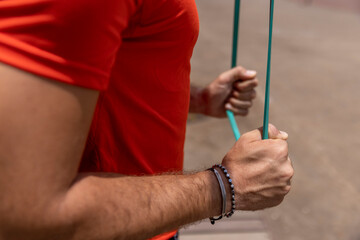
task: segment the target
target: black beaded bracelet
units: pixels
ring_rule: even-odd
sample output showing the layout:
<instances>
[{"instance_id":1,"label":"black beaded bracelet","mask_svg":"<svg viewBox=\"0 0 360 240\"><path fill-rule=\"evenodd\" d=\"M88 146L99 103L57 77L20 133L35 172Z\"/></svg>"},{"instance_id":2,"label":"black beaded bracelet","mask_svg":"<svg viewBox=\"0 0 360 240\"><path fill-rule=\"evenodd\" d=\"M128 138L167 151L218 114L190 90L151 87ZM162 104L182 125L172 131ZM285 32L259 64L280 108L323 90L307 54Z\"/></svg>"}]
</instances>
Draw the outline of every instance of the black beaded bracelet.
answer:
<instances>
[{"instance_id":1,"label":"black beaded bracelet","mask_svg":"<svg viewBox=\"0 0 360 240\"><path fill-rule=\"evenodd\" d=\"M220 164L217 164L212 167L213 168L217 167L221 169L225 175L227 179L231 189L231 197L232 207L230 211L224 215L228 218L231 217L234 213L236 208L235 199L235 192L233 183L231 178L230 175L225 167Z\"/></svg>"}]
</instances>

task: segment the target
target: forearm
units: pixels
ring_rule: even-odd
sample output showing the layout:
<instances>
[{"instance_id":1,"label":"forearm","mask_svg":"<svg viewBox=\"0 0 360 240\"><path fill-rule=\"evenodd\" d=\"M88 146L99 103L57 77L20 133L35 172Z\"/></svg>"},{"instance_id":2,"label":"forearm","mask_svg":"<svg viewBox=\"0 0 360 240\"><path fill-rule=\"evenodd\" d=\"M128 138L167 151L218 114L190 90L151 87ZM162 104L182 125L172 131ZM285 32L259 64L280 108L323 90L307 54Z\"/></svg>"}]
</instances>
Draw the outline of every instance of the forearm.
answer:
<instances>
[{"instance_id":1,"label":"forearm","mask_svg":"<svg viewBox=\"0 0 360 240\"><path fill-rule=\"evenodd\" d=\"M123 177L116 175L91 174L80 176L63 197L52 204L60 207L52 208L58 210L48 214L45 218L43 229L39 228L36 239L60 239L104 239L145 239L163 232L170 231L185 225L220 213L221 198L216 180L211 172L207 171L191 175L173 175L146 177ZM20 237L12 239L31 239L32 233L24 238ZM46 223L56 223L57 229L52 224L47 227ZM53 236L56 232L61 232L61 236Z\"/></svg>"}]
</instances>

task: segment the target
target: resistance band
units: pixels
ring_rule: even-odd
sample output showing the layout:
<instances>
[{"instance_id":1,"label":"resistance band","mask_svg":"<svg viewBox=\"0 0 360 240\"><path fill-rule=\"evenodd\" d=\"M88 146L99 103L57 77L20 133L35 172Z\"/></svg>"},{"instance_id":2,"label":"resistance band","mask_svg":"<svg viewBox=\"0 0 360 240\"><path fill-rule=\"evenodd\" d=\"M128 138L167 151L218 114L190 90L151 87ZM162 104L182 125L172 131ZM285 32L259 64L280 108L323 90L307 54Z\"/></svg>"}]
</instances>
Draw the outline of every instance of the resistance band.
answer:
<instances>
[{"instance_id":1,"label":"resistance band","mask_svg":"<svg viewBox=\"0 0 360 240\"><path fill-rule=\"evenodd\" d=\"M263 139L268 139L269 112L269 106L270 84L271 57L272 42L273 22L274 0L270 0L269 30L268 50L267 65L266 82L265 97L264 116L263 123ZM234 21L233 36L232 55L232 59L231 66L232 68L236 66L237 56L238 32L239 24L240 0L235 0ZM233 112L229 110L226 111L234 136L237 141L240 137L240 132L237 125Z\"/></svg>"},{"instance_id":2,"label":"resistance band","mask_svg":"<svg viewBox=\"0 0 360 240\"><path fill-rule=\"evenodd\" d=\"M270 6L269 27L269 34L268 47L267 68L266 80L265 99L264 113L263 126L263 139L268 139L268 135L269 115L269 105L270 85L270 80L271 60L272 39L273 25L273 20L274 4L274 0L270 0Z\"/></svg>"},{"instance_id":3,"label":"resistance band","mask_svg":"<svg viewBox=\"0 0 360 240\"><path fill-rule=\"evenodd\" d=\"M237 61L237 56L238 40L239 20L240 4L240 0L235 0L234 21L233 36L232 51L232 55L231 68L232 68L236 67ZM235 139L237 140L239 139L241 135L236 122L233 112L229 110L225 110L230 123Z\"/></svg>"}]
</instances>

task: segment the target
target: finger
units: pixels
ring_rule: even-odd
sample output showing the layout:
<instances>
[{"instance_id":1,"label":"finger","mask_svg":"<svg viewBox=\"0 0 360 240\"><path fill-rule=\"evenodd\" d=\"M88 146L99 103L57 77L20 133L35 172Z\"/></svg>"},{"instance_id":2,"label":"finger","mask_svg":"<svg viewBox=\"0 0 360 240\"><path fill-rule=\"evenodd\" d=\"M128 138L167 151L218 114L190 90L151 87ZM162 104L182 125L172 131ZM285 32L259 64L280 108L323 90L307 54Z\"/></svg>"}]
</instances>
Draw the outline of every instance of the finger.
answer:
<instances>
[{"instance_id":1,"label":"finger","mask_svg":"<svg viewBox=\"0 0 360 240\"><path fill-rule=\"evenodd\" d=\"M244 92L234 91L232 92L232 96L236 98L236 99L243 100L252 100L256 98L256 91L254 90L249 90L251 91Z\"/></svg>"},{"instance_id":2,"label":"finger","mask_svg":"<svg viewBox=\"0 0 360 240\"><path fill-rule=\"evenodd\" d=\"M258 86L258 79L254 78L256 79L247 80L247 81L236 82L234 85L234 86L238 91L243 92L249 91L253 89L257 86Z\"/></svg>"},{"instance_id":3,"label":"finger","mask_svg":"<svg viewBox=\"0 0 360 240\"><path fill-rule=\"evenodd\" d=\"M250 101L245 101L239 100L235 98L230 98L229 101L233 107L237 108L246 109L250 108L252 106L252 102Z\"/></svg>"},{"instance_id":4,"label":"finger","mask_svg":"<svg viewBox=\"0 0 360 240\"><path fill-rule=\"evenodd\" d=\"M261 129L256 129L254 130L243 134L240 139L245 140L243 141L250 142L261 141L262 139L262 131L259 130Z\"/></svg>"},{"instance_id":5,"label":"finger","mask_svg":"<svg viewBox=\"0 0 360 240\"><path fill-rule=\"evenodd\" d=\"M270 124L268 129L269 131L269 139L278 139L287 140L288 136L287 132L279 131L274 125ZM262 137L263 127L259 128L250 132L243 134L242 137L243 138L247 139L247 141L252 142L262 140Z\"/></svg>"},{"instance_id":6,"label":"finger","mask_svg":"<svg viewBox=\"0 0 360 240\"><path fill-rule=\"evenodd\" d=\"M241 80L241 81L253 79L256 77L256 71L250 70L248 70L240 66L233 68L221 74L219 77L223 82L229 83Z\"/></svg>"},{"instance_id":7,"label":"finger","mask_svg":"<svg viewBox=\"0 0 360 240\"><path fill-rule=\"evenodd\" d=\"M281 193L284 195L288 194L290 192L291 188L291 183L288 184L280 189L283 191Z\"/></svg>"},{"instance_id":8,"label":"finger","mask_svg":"<svg viewBox=\"0 0 360 240\"><path fill-rule=\"evenodd\" d=\"M278 130L274 125L270 124L268 126L268 135L269 139L278 139L287 140L288 138L288 134L286 132ZM263 131L263 127L262 126L259 130L262 132Z\"/></svg>"},{"instance_id":9,"label":"finger","mask_svg":"<svg viewBox=\"0 0 360 240\"><path fill-rule=\"evenodd\" d=\"M235 115L246 116L248 113L248 109L238 108L237 108L230 103L226 103L228 104L225 104L225 109L228 110L232 111Z\"/></svg>"}]
</instances>

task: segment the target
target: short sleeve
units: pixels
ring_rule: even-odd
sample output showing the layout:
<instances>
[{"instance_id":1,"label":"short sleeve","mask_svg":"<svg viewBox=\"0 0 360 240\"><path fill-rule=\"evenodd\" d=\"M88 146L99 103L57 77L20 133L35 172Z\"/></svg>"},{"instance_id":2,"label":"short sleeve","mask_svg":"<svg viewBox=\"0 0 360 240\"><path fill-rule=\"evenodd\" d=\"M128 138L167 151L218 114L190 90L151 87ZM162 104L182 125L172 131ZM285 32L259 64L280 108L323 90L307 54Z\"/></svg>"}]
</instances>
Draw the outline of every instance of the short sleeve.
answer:
<instances>
[{"instance_id":1,"label":"short sleeve","mask_svg":"<svg viewBox=\"0 0 360 240\"><path fill-rule=\"evenodd\" d=\"M4 63L40 76L83 87L99 90L107 89L110 72L116 56L117 51L121 43L121 33L128 25L131 17L140 5L140 1L128 0L109 0L105 1L93 0L73 0L69 1L51 0L14 0L10 1L0 1L0 62Z\"/></svg>"}]
</instances>

